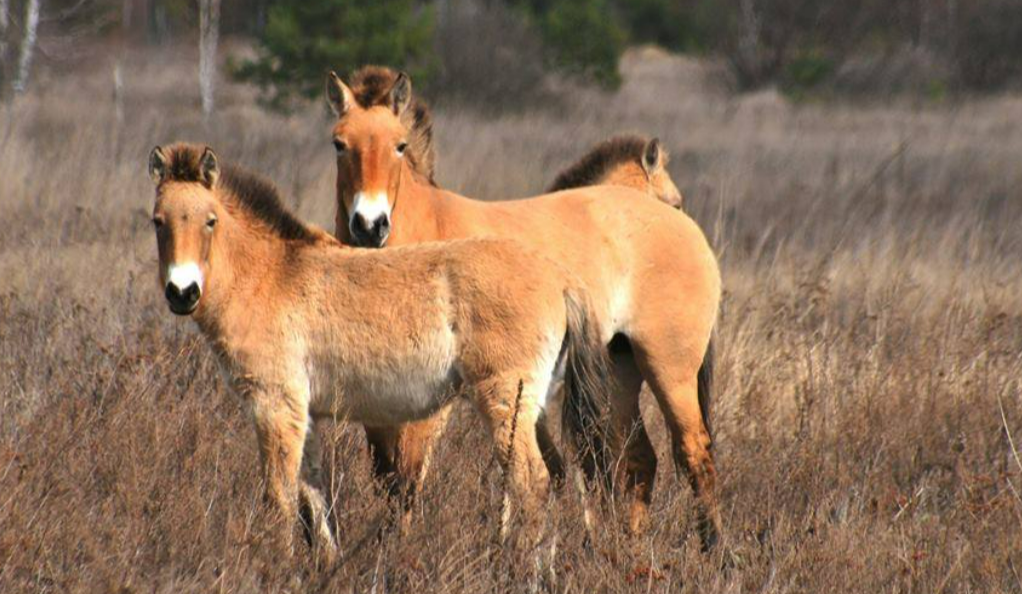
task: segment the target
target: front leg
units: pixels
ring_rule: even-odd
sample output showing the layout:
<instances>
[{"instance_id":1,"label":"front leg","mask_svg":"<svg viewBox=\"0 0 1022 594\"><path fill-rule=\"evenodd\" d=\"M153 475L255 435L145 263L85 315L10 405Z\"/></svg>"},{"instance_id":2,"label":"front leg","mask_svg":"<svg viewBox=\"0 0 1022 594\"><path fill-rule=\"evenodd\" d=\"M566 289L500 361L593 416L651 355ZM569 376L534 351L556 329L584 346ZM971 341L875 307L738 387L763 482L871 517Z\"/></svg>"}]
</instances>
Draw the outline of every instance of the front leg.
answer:
<instances>
[{"instance_id":1,"label":"front leg","mask_svg":"<svg viewBox=\"0 0 1022 594\"><path fill-rule=\"evenodd\" d=\"M286 527L285 540L287 547L291 548L292 529L297 516L297 508L299 489L299 479L306 436L309 430L307 406L304 400L287 394L262 391L251 395L255 425L262 462L266 498L274 508Z\"/></svg>"}]
</instances>

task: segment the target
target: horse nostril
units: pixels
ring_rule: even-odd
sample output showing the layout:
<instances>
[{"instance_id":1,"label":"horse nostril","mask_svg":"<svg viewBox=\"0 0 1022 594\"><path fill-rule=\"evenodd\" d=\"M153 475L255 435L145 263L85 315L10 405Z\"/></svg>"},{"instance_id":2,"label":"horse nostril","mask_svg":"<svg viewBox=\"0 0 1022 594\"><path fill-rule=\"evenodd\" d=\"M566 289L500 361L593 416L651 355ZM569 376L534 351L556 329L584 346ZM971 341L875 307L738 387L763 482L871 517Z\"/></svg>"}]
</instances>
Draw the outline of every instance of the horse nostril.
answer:
<instances>
[{"instance_id":1,"label":"horse nostril","mask_svg":"<svg viewBox=\"0 0 1022 594\"><path fill-rule=\"evenodd\" d=\"M199 288L197 284L193 283L184 289L182 296L186 302L193 302L198 299L199 293Z\"/></svg>"},{"instance_id":2,"label":"horse nostril","mask_svg":"<svg viewBox=\"0 0 1022 594\"><path fill-rule=\"evenodd\" d=\"M368 222L362 214L356 213L352 220L351 225L351 229L353 233L364 233L368 232L369 228Z\"/></svg>"}]
</instances>

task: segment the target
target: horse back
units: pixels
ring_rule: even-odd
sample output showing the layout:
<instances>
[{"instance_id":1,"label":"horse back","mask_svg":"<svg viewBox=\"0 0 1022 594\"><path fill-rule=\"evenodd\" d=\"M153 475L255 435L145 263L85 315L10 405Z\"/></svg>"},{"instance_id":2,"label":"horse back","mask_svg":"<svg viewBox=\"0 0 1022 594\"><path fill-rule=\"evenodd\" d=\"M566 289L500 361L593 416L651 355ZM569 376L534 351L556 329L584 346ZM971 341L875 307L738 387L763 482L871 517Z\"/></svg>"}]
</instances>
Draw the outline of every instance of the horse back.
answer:
<instances>
[{"instance_id":1,"label":"horse back","mask_svg":"<svg viewBox=\"0 0 1022 594\"><path fill-rule=\"evenodd\" d=\"M716 299L719 292L719 274L715 256L699 226L686 214L631 188L607 185L578 188L521 200L482 202L456 196L449 198L441 212L443 239L475 236L515 238L579 276L593 300L601 304L606 328L623 323L630 315L635 300L651 298L652 294L684 299ZM661 287L669 285L672 291L645 291L640 287Z\"/></svg>"}]
</instances>

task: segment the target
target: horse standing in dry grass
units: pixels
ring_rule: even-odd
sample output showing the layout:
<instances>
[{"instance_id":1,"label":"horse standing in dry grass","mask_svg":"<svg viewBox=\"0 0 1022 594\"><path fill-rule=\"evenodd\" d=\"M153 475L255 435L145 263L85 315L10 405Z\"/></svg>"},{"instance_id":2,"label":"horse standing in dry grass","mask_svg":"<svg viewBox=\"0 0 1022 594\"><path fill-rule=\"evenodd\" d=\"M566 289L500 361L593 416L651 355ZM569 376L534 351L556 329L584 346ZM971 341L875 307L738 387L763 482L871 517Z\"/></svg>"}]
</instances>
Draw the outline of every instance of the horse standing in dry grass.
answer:
<instances>
[{"instance_id":1,"label":"horse standing in dry grass","mask_svg":"<svg viewBox=\"0 0 1022 594\"><path fill-rule=\"evenodd\" d=\"M325 503L305 451L314 448L313 418L348 419L371 426L390 426L430 416L461 394L474 403L493 434L499 458L528 518L535 519L548 489L549 476L537 446L535 427L553 383L564 376L569 400L582 410L596 410L601 391L609 389L602 345L584 296L562 268L509 240L476 239L382 251L359 250L344 246L320 229L302 224L284 209L272 185L235 167L220 168L211 149L181 144L152 150L149 169L157 187L153 218L159 250L159 278L172 313L191 316L215 350L235 392L252 408L269 498L289 522L302 510L314 548L331 557L335 547Z\"/></svg>"},{"instance_id":2,"label":"horse standing in dry grass","mask_svg":"<svg viewBox=\"0 0 1022 594\"><path fill-rule=\"evenodd\" d=\"M547 191L552 192L594 185L616 185L630 187L677 208L682 207L682 195L667 170L669 155L658 139L623 134L601 142L558 175ZM405 526L409 520L412 504L428 469L432 445L447 421L450 409L443 409L431 418L394 427L365 427L375 474L400 501L404 512L402 519ZM435 185L435 156L433 148L432 118L426 106L414 99L401 116L401 121L409 130L405 155L411 168L423 175L431 185ZM351 88L359 105L387 105L389 92L398 74L388 68L368 66L355 73ZM536 433L551 476L559 483L564 479L563 461L542 419ZM700 369L700 381L708 382L710 377L709 356ZM338 228L347 228L347 220L337 219ZM708 392L708 384L704 384L703 391Z\"/></svg>"},{"instance_id":3,"label":"horse standing in dry grass","mask_svg":"<svg viewBox=\"0 0 1022 594\"><path fill-rule=\"evenodd\" d=\"M565 191L526 200L487 202L471 200L435 187L429 169L417 169L415 165L433 161L421 152L431 136L413 127L424 107L412 99L410 80L404 74L387 76L391 71L374 67L368 76L356 75L355 88L350 88L333 73L327 79L327 99L338 118L330 133L338 161L336 235L346 243L371 247L470 237L510 237L520 239L577 274L590 297L602 332L601 339L612 359L616 388L611 408L614 445L624 456L616 471L596 452L587 461L587 475L619 473L617 482L632 498L629 527L639 532L647 517L656 468L656 456L644 427L639 409L639 394L643 381L649 383L670 430L676 464L685 471L697 496L699 533L705 547L715 543L719 529L714 468L708 424L709 391L700 373L715 321L720 297L720 275L714 255L699 227L686 215L627 187L601 186ZM391 444L402 438L400 426L388 428ZM423 469L422 458L409 464ZM427 426L420 435L436 430Z\"/></svg>"}]
</instances>

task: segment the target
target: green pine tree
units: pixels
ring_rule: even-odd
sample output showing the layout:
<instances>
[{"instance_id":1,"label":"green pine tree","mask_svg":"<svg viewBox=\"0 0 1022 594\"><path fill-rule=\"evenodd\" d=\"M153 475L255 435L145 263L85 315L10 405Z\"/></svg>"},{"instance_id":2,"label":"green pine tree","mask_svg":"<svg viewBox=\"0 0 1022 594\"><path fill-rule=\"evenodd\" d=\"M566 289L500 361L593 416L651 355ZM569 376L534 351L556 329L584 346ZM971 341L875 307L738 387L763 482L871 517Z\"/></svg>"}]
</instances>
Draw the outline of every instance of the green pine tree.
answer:
<instances>
[{"instance_id":1,"label":"green pine tree","mask_svg":"<svg viewBox=\"0 0 1022 594\"><path fill-rule=\"evenodd\" d=\"M366 64L380 64L403 69L409 72L417 84L426 82L430 73L432 27L432 13L412 0L279 0L270 7L266 26L259 38L258 58L233 66L233 72L238 79L259 85L265 93L264 100L273 107L286 110L296 97L314 97L322 93L324 76L331 69L341 73L348 73Z\"/></svg>"},{"instance_id":2,"label":"green pine tree","mask_svg":"<svg viewBox=\"0 0 1022 594\"><path fill-rule=\"evenodd\" d=\"M607 0L561 0L551 4L547 10L537 15L545 43L554 51L554 63L560 70L592 79L607 87L617 87L620 83L618 60L624 49L626 36Z\"/></svg>"}]
</instances>

